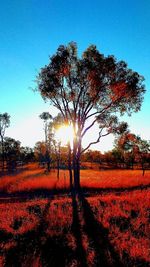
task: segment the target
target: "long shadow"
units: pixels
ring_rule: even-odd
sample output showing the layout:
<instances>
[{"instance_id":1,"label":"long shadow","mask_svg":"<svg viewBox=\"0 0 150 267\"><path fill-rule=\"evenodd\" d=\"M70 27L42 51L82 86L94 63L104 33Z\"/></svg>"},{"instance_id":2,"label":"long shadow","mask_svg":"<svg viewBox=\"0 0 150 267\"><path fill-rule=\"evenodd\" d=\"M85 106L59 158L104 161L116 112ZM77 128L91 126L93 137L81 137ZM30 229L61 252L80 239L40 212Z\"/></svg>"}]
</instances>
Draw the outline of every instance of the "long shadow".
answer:
<instances>
[{"instance_id":1,"label":"long shadow","mask_svg":"<svg viewBox=\"0 0 150 267\"><path fill-rule=\"evenodd\" d=\"M18 191L17 192L9 193L2 191L0 193L0 203L6 203L19 202L23 202L29 199L40 198L49 198L53 195L59 195L63 196L65 194L69 194L70 192L69 188L57 188L57 180L53 188L50 189L42 188L30 190ZM106 193L104 194L111 193L115 193L119 194L122 193L126 193L131 192L135 190L143 190L148 189L150 188L150 184L146 184L148 185L140 185L131 187L121 188L94 188L82 187L82 193L86 195L86 196L96 194L101 194Z\"/></svg>"},{"instance_id":2,"label":"long shadow","mask_svg":"<svg viewBox=\"0 0 150 267\"><path fill-rule=\"evenodd\" d=\"M5 170L4 172L0 171L0 177L3 177L8 175L14 177L12 176L16 176L16 173L18 176L18 174L23 172L24 171L29 169L27 165L23 165L23 166L18 168L18 167L12 171Z\"/></svg>"},{"instance_id":3,"label":"long shadow","mask_svg":"<svg viewBox=\"0 0 150 267\"><path fill-rule=\"evenodd\" d=\"M108 235L108 230L100 223L96 220L88 202L84 197L83 194L79 194L79 199L81 203L83 210L83 214L85 221L85 230L90 240L92 241L96 256L96 265L94 266L109 267L122 267L124 266L120 259L118 254L116 252L113 247L110 243Z\"/></svg>"},{"instance_id":4,"label":"long shadow","mask_svg":"<svg viewBox=\"0 0 150 267\"><path fill-rule=\"evenodd\" d=\"M5 267L20 267L24 265L25 266L32 266L32 262L34 261L34 257L40 253L40 250L41 238L47 225L44 223L44 219L49 209L50 205L50 200L46 205L42 213L39 212L39 223L37 227L31 231L28 231L27 233L20 235L15 236L14 234L13 239L16 243L16 244L13 248L9 249L7 253L6 254Z\"/></svg>"},{"instance_id":5,"label":"long shadow","mask_svg":"<svg viewBox=\"0 0 150 267\"><path fill-rule=\"evenodd\" d=\"M10 203L25 202L25 201L37 198L43 199L48 198L50 198L55 195L59 196L63 196L66 194L68 194L69 196L70 191L69 189L63 188L62 189L60 188L57 189L55 184L54 187L50 189L46 189L40 188L32 190L16 191L18 192L9 193L2 191L4 192L0 192L0 203Z\"/></svg>"},{"instance_id":6,"label":"long shadow","mask_svg":"<svg viewBox=\"0 0 150 267\"><path fill-rule=\"evenodd\" d=\"M66 255L71 255L71 253L64 239L64 236L58 238L54 236L52 238L46 234L46 230L48 226L45 219L50 207L50 200L46 205L43 212L39 215L40 219L39 224L35 229L24 234L19 236L13 236L13 240L16 242L16 246L8 250L6 254L5 253L6 258L5 262L4 267L23 267L21 266L28 267L34 267L36 264L36 260L38 259L40 263L38 266L46 267L50 266L55 267L66 267Z\"/></svg>"},{"instance_id":7,"label":"long shadow","mask_svg":"<svg viewBox=\"0 0 150 267\"><path fill-rule=\"evenodd\" d=\"M43 215L44 217L49 208L50 203L49 201L45 208L42 215L42 212L41 214L39 224L36 228L31 231L28 231L27 233L19 235L14 235L13 238L16 244L13 248L9 249L6 254L6 258L4 266L7 267L11 266L12 267L20 267L24 265L25 266L29 266L29 262L31 267L32 265L32 261L34 260L33 258L35 255L40 253L39 248L40 241L43 234L44 227L46 227L43 224Z\"/></svg>"},{"instance_id":8,"label":"long shadow","mask_svg":"<svg viewBox=\"0 0 150 267\"><path fill-rule=\"evenodd\" d=\"M116 188L110 187L103 188L99 187L89 187L83 186L82 188L82 192L85 193L95 194L98 193L98 194L105 193L119 193L130 192L135 190L139 190L139 189L141 190L148 189L150 188L150 184L146 184L146 185L141 184L141 185L126 187L120 187Z\"/></svg>"},{"instance_id":9,"label":"long shadow","mask_svg":"<svg viewBox=\"0 0 150 267\"><path fill-rule=\"evenodd\" d=\"M88 265L87 266L86 254L84 249L82 245L81 228L79 217L78 205L77 203L76 196L73 192L72 194L72 202L73 214L72 231L74 235L76 242L77 249L76 250L76 259L78 260L79 266L83 267L87 267Z\"/></svg>"},{"instance_id":10,"label":"long shadow","mask_svg":"<svg viewBox=\"0 0 150 267\"><path fill-rule=\"evenodd\" d=\"M55 236L51 237L46 234L46 231L48 227L48 223L46 217L49 211L52 198L53 200L54 195L52 194L50 199L43 210L37 210L39 218L39 223L37 227L31 231L28 231L27 233L19 235L14 235L0 231L1 239L7 241L5 242L14 240L16 244L13 248L7 249L9 250L3 252L6 256L4 267L36 267L35 259L39 258L40 264L39 266L46 267L60 267L71 266L69 264L72 258L76 257L79 262L78 266L83 267L87 267L86 254L82 245L82 232L79 215L80 211L79 212L80 207L82 208L85 224L85 231L87 235L92 242L92 246L95 251L96 257L96 262L95 267L112 267L135 266L150 266L144 261L140 260L132 261L128 255L123 256L124 265L120 260L118 255L111 244L109 240L108 231L103 225L96 220L90 206L88 202L81 193L78 197L78 201L76 196L72 195L73 216L72 231L75 237L77 246L76 254L68 247L67 242L65 238L65 232L60 236Z\"/></svg>"}]
</instances>

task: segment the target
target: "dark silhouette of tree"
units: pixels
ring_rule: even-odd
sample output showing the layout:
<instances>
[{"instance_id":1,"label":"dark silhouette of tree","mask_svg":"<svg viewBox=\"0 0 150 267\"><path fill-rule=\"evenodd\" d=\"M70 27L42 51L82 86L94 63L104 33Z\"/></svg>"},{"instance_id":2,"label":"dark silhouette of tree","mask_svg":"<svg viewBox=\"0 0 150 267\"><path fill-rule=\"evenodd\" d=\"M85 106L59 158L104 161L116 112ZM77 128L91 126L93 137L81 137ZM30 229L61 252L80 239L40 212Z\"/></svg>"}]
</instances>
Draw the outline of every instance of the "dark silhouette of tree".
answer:
<instances>
[{"instance_id":1,"label":"dark silhouette of tree","mask_svg":"<svg viewBox=\"0 0 150 267\"><path fill-rule=\"evenodd\" d=\"M5 137L4 139L4 143L5 155L7 166L8 171L12 172L12 171L16 170L17 166L17 162L20 158L21 152L20 141L14 139L10 137Z\"/></svg>"},{"instance_id":2,"label":"dark silhouette of tree","mask_svg":"<svg viewBox=\"0 0 150 267\"><path fill-rule=\"evenodd\" d=\"M54 135L54 145L56 153L58 160L59 163L60 161L60 150L61 142L58 141L58 143L55 139L55 133L60 127L61 126L70 126L70 123L68 119L64 120L64 118L61 113L60 114L59 112L57 116L53 118L53 122L52 122L51 126L53 129L54 133L53 137ZM67 143L68 151L68 166L70 181L70 188L71 190L73 186L72 169L72 154L70 141L68 139ZM57 165L58 167L58 164Z\"/></svg>"},{"instance_id":3,"label":"dark silhouette of tree","mask_svg":"<svg viewBox=\"0 0 150 267\"><path fill-rule=\"evenodd\" d=\"M20 158L19 158L22 163L23 165L23 163L27 163L35 160L34 153L32 148L25 146L27 147L23 147L23 145L20 149Z\"/></svg>"},{"instance_id":4,"label":"dark silhouette of tree","mask_svg":"<svg viewBox=\"0 0 150 267\"><path fill-rule=\"evenodd\" d=\"M51 120L52 120L52 116L48 113L50 112L43 112L42 115L41 113L39 117L44 121L44 126L45 138L45 142L47 145L48 135L48 121Z\"/></svg>"},{"instance_id":5,"label":"dark silhouette of tree","mask_svg":"<svg viewBox=\"0 0 150 267\"><path fill-rule=\"evenodd\" d=\"M51 114L48 113L50 112L43 112L39 117L44 121L44 125L45 139L46 152L45 153L45 160L47 164L47 170L49 173L50 169L50 161L51 161L50 157L50 153L49 148L50 148L48 144L48 122L53 119L52 118Z\"/></svg>"},{"instance_id":6,"label":"dark silhouette of tree","mask_svg":"<svg viewBox=\"0 0 150 267\"><path fill-rule=\"evenodd\" d=\"M6 128L8 128L10 124L10 115L7 113L0 113L0 137L1 145L2 161L2 171L4 171L5 154L4 147L4 139Z\"/></svg>"},{"instance_id":7,"label":"dark silhouette of tree","mask_svg":"<svg viewBox=\"0 0 150 267\"><path fill-rule=\"evenodd\" d=\"M115 142L116 144L116 148L121 151L122 154L126 163L131 165L132 169L135 162L138 162L139 165L140 163L143 171L143 176L145 171L145 166L148 162L150 149L150 142L146 141L148 140L143 140L140 136L136 136L136 135L127 131L127 132L120 136L119 137Z\"/></svg>"},{"instance_id":8,"label":"dark silhouette of tree","mask_svg":"<svg viewBox=\"0 0 150 267\"><path fill-rule=\"evenodd\" d=\"M133 169L135 161L135 155L137 148L137 138L135 134L129 132L129 130L128 130L115 141L116 143L116 148L121 152L123 159L124 163L126 163L126 167L130 167Z\"/></svg>"},{"instance_id":9,"label":"dark silhouette of tree","mask_svg":"<svg viewBox=\"0 0 150 267\"><path fill-rule=\"evenodd\" d=\"M40 162L38 163L43 166L44 166L45 160L46 149L45 142L38 141L38 143L37 141L34 147L34 155L36 160Z\"/></svg>"},{"instance_id":10,"label":"dark silhouette of tree","mask_svg":"<svg viewBox=\"0 0 150 267\"><path fill-rule=\"evenodd\" d=\"M137 73L128 68L126 63L123 61L117 61L114 56L108 56L106 57L97 50L96 46L93 45L89 46L83 54L81 58L78 58L77 51L77 47L76 43L72 42L66 46L60 45L55 55L50 58L50 63L42 68L37 78L38 90L41 94L44 100L49 100L52 105L57 108L62 115L65 121L69 121L72 126L74 131L73 152L73 160L74 182L77 191L80 187L80 159L83 152L90 148L91 145L99 142L101 138L111 133L122 131L127 127L125 123L119 124L117 115L122 114L136 112L140 110L141 104L145 90L143 83L143 77ZM97 122L99 125L99 133L97 139L89 144L86 148L82 149L82 140L86 134Z\"/></svg>"},{"instance_id":11,"label":"dark silhouette of tree","mask_svg":"<svg viewBox=\"0 0 150 267\"><path fill-rule=\"evenodd\" d=\"M149 162L150 146L150 141L145 140L144 141L141 137L137 136L136 149L134 152L135 154L135 158L136 156L138 160L141 165L143 174L144 177L146 167Z\"/></svg>"}]
</instances>

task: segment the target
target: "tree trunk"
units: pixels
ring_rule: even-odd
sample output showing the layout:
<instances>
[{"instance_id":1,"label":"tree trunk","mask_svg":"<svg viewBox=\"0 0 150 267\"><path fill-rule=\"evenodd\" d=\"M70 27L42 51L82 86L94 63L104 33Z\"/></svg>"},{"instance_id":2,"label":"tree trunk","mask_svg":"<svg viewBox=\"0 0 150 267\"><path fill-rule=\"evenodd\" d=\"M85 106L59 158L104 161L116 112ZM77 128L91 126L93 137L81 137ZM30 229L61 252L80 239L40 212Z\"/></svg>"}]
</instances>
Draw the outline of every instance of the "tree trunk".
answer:
<instances>
[{"instance_id":1,"label":"tree trunk","mask_svg":"<svg viewBox=\"0 0 150 267\"><path fill-rule=\"evenodd\" d=\"M60 160L58 156L57 161L57 178L59 181L60 171Z\"/></svg>"},{"instance_id":2,"label":"tree trunk","mask_svg":"<svg viewBox=\"0 0 150 267\"><path fill-rule=\"evenodd\" d=\"M143 177L145 173L145 168L143 160L142 162L142 173Z\"/></svg>"},{"instance_id":3,"label":"tree trunk","mask_svg":"<svg viewBox=\"0 0 150 267\"><path fill-rule=\"evenodd\" d=\"M80 164L79 159L76 158L75 160L74 167L74 185L75 191L79 191L80 189Z\"/></svg>"},{"instance_id":4,"label":"tree trunk","mask_svg":"<svg viewBox=\"0 0 150 267\"><path fill-rule=\"evenodd\" d=\"M4 153L5 155L4 148L4 143L3 136L1 136L1 141L2 155L2 172L4 172L5 162L5 156Z\"/></svg>"},{"instance_id":5,"label":"tree trunk","mask_svg":"<svg viewBox=\"0 0 150 267\"><path fill-rule=\"evenodd\" d=\"M69 172L70 184L70 190L72 190L73 186L73 182L72 171L71 156L71 147L69 142L68 144L68 168Z\"/></svg>"},{"instance_id":6,"label":"tree trunk","mask_svg":"<svg viewBox=\"0 0 150 267\"><path fill-rule=\"evenodd\" d=\"M76 138L74 141L73 150L73 163L74 179L74 185L75 191L79 191L80 189L80 165L81 149L81 143L77 143L77 142Z\"/></svg>"}]
</instances>

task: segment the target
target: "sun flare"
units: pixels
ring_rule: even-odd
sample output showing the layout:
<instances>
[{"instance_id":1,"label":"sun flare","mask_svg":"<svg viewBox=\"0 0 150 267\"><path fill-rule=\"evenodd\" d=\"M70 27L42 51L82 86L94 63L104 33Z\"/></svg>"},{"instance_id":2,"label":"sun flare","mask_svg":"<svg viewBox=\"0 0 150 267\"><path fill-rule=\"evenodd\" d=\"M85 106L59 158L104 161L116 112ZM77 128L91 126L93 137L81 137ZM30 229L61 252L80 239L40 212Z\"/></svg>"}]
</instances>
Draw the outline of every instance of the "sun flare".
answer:
<instances>
[{"instance_id":1,"label":"sun flare","mask_svg":"<svg viewBox=\"0 0 150 267\"><path fill-rule=\"evenodd\" d=\"M70 126L61 126L56 132L55 137L56 135L56 139L60 141L62 145L65 145L69 142L72 146L74 134L73 132L73 128Z\"/></svg>"}]
</instances>

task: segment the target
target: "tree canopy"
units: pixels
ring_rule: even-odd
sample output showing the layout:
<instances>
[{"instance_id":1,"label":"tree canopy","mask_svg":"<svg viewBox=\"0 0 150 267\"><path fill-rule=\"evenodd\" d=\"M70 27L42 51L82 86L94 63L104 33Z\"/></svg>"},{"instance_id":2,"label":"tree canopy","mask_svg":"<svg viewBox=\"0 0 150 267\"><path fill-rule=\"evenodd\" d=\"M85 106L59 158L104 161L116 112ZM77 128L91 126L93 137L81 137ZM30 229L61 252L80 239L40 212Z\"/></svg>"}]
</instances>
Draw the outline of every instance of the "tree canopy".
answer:
<instances>
[{"instance_id":1,"label":"tree canopy","mask_svg":"<svg viewBox=\"0 0 150 267\"><path fill-rule=\"evenodd\" d=\"M123 132L127 128L127 123L119 123L118 119L118 115L129 114L139 111L141 106L145 89L143 84L144 78L136 72L128 68L127 64L123 61L117 61L114 56L105 56L97 50L96 46L92 45L87 48L80 58L78 56L76 43L72 42L66 46L62 45L58 47L56 54L50 58L50 63L42 68L37 79L38 85L38 89L44 100L49 100L61 113L65 121L73 126L74 132L73 157L74 178L79 187L79 163L81 154L92 145L100 141L101 137L105 136L111 133ZM95 140L89 144L86 148L82 148L82 139L88 131L92 128L95 123L99 123L99 134Z\"/></svg>"},{"instance_id":2,"label":"tree canopy","mask_svg":"<svg viewBox=\"0 0 150 267\"><path fill-rule=\"evenodd\" d=\"M4 137L6 128L8 128L10 124L10 115L9 114L5 112L6 113L0 113L0 137L3 138Z\"/></svg>"}]
</instances>

